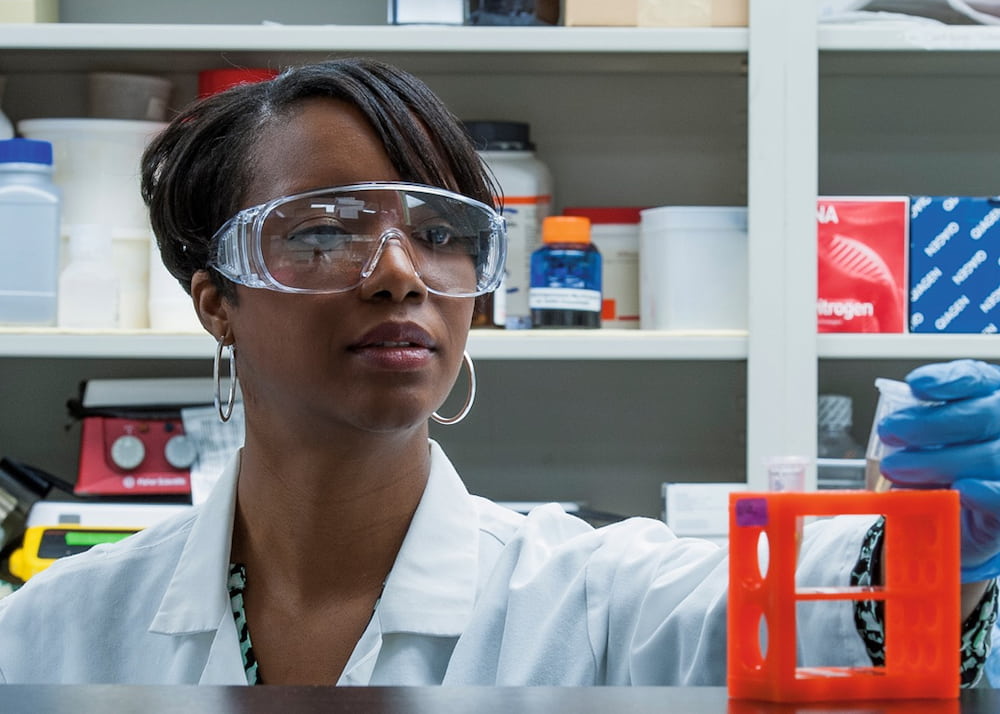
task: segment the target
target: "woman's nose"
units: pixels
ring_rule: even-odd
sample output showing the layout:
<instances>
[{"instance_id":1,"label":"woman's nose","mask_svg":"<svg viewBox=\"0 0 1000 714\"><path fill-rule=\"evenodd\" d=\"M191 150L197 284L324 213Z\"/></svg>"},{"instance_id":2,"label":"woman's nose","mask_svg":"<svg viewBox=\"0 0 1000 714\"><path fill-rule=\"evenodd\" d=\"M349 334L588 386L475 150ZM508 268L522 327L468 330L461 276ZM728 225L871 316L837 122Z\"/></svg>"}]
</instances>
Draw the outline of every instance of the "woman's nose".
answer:
<instances>
[{"instance_id":1,"label":"woman's nose","mask_svg":"<svg viewBox=\"0 0 1000 714\"><path fill-rule=\"evenodd\" d=\"M425 298L428 292L426 286L418 275L416 267L405 246L401 235L384 236L374 261L370 274L364 279L360 287L363 297L368 298L379 296L385 296L395 301L400 301L411 296Z\"/></svg>"}]
</instances>

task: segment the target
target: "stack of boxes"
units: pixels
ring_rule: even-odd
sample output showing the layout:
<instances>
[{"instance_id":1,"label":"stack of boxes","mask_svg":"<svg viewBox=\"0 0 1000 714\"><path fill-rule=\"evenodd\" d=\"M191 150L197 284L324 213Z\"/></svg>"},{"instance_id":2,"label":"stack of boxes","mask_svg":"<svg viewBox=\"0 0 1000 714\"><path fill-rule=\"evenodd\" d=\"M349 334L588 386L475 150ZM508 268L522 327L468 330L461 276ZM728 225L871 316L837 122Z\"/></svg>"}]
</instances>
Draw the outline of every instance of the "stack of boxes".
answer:
<instances>
[{"instance_id":1,"label":"stack of boxes","mask_svg":"<svg viewBox=\"0 0 1000 714\"><path fill-rule=\"evenodd\" d=\"M682 2L675 0L618 0L612 3L601 0L564 0L563 13L563 24L567 26L711 27L728 26L746 26L748 17L748 0L686 0Z\"/></svg>"},{"instance_id":2,"label":"stack of boxes","mask_svg":"<svg viewBox=\"0 0 1000 714\"><path fill-rule=\"evenodd\" d=\"M1000 198L914 196L910 197L821 197L817 204L818 242L818 271L817 327L819 332L880 333L996 333L1000 324Z\"/></svg>"}]
</instances>

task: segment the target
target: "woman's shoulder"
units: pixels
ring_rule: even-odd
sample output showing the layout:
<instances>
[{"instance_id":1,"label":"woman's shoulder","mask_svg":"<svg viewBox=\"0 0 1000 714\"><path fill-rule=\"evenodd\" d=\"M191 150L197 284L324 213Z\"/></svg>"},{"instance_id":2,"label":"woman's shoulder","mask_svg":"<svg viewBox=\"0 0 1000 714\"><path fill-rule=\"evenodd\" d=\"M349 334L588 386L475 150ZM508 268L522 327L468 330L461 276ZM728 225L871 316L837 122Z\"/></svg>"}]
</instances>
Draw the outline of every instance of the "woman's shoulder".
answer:
<instances>
[{"instance_id":1,"label":"woman's shoulder","mask_svg":"<svg viewBox=\"0 0 1000 714\"><path fill-rule=\"evenodd\" d=\"M192 508L116 542L99 544L82 553L58 559L45 570L33 577L19 590L0 601L0 613L23 602L27 603L48 597L58 599L76 595L98 598L104 593L120 593L134 586L139 579L135 572L144 573L151 578L157 570L164 571L166 567L151 567L151 561L163 562L177 559L182 551L197 511Z\"/></svg>"}]
</instances>

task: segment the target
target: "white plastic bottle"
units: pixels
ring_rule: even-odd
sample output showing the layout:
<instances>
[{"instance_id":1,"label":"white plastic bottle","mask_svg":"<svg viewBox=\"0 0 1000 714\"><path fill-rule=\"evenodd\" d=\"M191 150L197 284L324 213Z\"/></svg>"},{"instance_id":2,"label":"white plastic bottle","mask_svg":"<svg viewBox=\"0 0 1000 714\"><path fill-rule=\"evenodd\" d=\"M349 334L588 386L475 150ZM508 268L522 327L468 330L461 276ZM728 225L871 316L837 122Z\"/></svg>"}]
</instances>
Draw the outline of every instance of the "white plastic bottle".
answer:
<instances>
[{"instance_id":1,"label":"white plastic bottle","mask_svg":"<svg viewBox=\"0 0 1000 714\"><path fill-rule=\"evenodd\" d=\"M175 332L189 332L200 333L204 331L199 320L190 295L183 289L177 279L171 275L162 262L161 256L154 239L151 239L148 254L148 305L149 327L155 330Z\"/></svg>"},{"instance_id":2,"label":"white plastic bottle","mask_svg":"<svg viewBox=\"0 0 1000 714\"><path fill-rule=\"evenodd\" d=\"M116 328L119 324L119 304L120 282L113 263L111 234L108 227L95 224L78 224L69 227L69 261L60 275L59 282L57 323L60 327L75 328Z\"/></svg>"},{"instance_id":3,"label":"white plastic bottle","mask_svg":"<svg viewBox=\"0 0 1000 714\"><path fill-rule=\"evenodd\" d=\"M49 142L16 138L0 141L0 324L53 326L56 322L60 234L60 194L52 180L52 146Z\"/></svg>"},{"instance_id":4,"label":"white plastic bottle","mask_svg":"<svg viewBox=\"0 0 1000 714\"><path fill-rule=\"evenodd\" d=\"M536 156L530 138L530 127L527 123L507 121L466 121L465 125L477 148L478 152L494 175L502 192L503 214L507 220L508 248L504 281L494 295L494 324L511 329L526 329L532 326L529 298L532 253L542 245L541 228L543 220L550 214L552 205L552 180L550 170Z\"/></svg>"},{"instance_id":5,"label":"white plastic bottle","mask_svg":"<svg viewBox=\"0 0 1000 714\"><path fill-rule=\"evenodd\" d=\"M602 207L565 207L562 215L587 217L591 222L591 239L602 255L602 327L617 329L638 329L640 321L639 262L639 236L640 208L634 207L600 206Z\"/></svg>"}]
</instances>

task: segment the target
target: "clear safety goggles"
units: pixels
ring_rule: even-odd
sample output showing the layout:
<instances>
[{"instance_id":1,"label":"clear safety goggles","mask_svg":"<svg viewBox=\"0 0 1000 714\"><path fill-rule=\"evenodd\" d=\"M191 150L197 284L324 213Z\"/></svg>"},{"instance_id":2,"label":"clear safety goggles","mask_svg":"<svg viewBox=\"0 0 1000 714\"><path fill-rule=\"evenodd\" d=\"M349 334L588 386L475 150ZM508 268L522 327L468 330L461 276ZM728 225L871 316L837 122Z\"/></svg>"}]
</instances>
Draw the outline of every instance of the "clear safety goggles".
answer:
<instances>
[{"instance_id":1,"label":"clear safety goggles","mask_svg":"<svg viewBox=\"0 0 1000 714\"><path fill-rule=\"evenodd\" d=\"M489 205L443 189L401 182L372 182L320 189L278 198L240 211L215 233L209 266L239 285L291 293L337 293L352 290L373 273L381 256L393 242L406 252L417 275L431 293L456 297L475 297L497 289L502 276L506 252L506 229L503 217Z\"/></svg>"}]
</instances>

